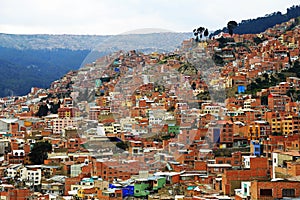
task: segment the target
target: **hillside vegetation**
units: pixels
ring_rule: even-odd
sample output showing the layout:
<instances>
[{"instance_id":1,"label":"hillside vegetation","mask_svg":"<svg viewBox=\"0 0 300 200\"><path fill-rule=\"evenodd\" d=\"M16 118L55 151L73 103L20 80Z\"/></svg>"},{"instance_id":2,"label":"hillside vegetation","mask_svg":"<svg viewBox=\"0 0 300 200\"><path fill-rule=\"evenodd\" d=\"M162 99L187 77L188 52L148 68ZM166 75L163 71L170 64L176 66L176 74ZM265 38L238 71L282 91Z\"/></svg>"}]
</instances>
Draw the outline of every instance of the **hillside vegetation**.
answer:
<instances>
[{"instance_id":1,"label":"hillside vegetation","mask_svg":"<svg viewBox=\"0 0 300 200\"><path fill-rule=\"evenodd\" d=\"M275 12L271 14L267 14L263 17L259 17L255 19L252 19L242 20L235 29L233 33L240 34L254 34L263 32L269 28L275 26L276 24L280 24L293 18L296 18L300 16L300 6L293 6L289 8L288 7L286 14L282 14L281 12ZM221 32L228 32L227 27L218 30L213 33L212 34L212 35L216 35L220 33Z\"/></svg>"}]
</instances>

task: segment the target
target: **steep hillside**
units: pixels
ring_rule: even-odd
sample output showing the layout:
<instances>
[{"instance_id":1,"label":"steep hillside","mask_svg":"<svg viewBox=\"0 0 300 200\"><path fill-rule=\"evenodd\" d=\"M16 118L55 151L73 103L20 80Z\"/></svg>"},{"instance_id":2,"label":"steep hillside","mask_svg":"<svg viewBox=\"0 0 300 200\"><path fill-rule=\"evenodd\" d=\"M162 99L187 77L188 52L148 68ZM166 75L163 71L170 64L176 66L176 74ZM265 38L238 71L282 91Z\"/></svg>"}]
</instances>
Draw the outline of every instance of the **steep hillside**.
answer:
<instances>
[{"instance_id":1,"label":"steep hillside","mask_svg":"<svg viewBox=\"0 0 300 200\"><path fill-rule=\"evenodd\" d=\"M59 78L69 71L73 69L78 69L81 63L90 51L86 50L81 50L57 49L49 50L51 49L35 50L30 49L24 50L19 50L17 49L0 47L0 96L15 95L22 95L27 94L31 87L41 87L45 88L49 87L50 83L55 80Z\"/></svg>"},{"instance_id":2,"label":"steep hillside","mask_svg":"<svg viewBox=\"0 0 300 200\"><path fill-rule=\"evenodd\" d=\"M39 87L48 88L51 82L58 79L70 70L75 70L81 67L86 63L92 62L96 59L106 54L121 50L130 50L134 49L145 52L151 52L155 51L162 52L168 52L173 50L179 46L183 40L192 37L192 33L173 33L168 32L164 33L134 34L127 35L107 36L71 35L22 35L0 34L0 67L3 72L7 72L4 76L0 75L1 79L0 84L0 95L1 97L13 94L16 95L23 95L27 93L31 87Z\"/></svg>"},{"instance_id":3,"label":"steep hillside","mask_svg":"<svg viewBox=\"0 0 300 200\"><path fill-rule=\"evenodd\" d=\"M280 12L275 12L271 14L267 14L263 17L259 17L255 19L252 19L242 20L234 30L234 33L241 34L252 34L264 32L265 30L283 22L288 21L293 18L296 18L300 16L300 6L291 6L293 7L287 9L287 11L284 15ZM213 33L212 34L212 35L216 35L220 33L221 32L228 32L227 27L218 30Z\"/></svg>"}]
</instances>

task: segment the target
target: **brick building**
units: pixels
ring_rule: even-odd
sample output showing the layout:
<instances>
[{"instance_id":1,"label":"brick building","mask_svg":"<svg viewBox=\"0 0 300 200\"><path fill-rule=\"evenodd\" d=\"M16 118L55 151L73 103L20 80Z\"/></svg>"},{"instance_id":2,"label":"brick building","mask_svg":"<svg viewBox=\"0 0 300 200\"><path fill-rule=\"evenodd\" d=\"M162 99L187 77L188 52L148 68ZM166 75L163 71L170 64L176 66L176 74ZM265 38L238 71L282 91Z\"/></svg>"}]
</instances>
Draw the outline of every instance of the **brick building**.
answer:
<instances>
[{"instance_id":1,"label":"brick building","mask_svg":"<svg viewBox=\"0 0 300 200\"><path fill-rule=\"evenodd\" d=\"M256 200L261 199L268 200L277 199L281 199L285 197L293 198L297 198L297 200L300 196L300 182L298 181L260 181L256 180L251 182L250 192L251 194L251 199Z\"/></svg>"},{"instance_id":2,"label":"brick building","mask_svg":"<svg viewBox=\"0 0 300 200\"><path fill-rule=\"evenodd\" d=\"M285 105L289 103L290 101L291 103L291 98L286 95L274 94L269 94L268 97L268 105L269 109L273 110L271 111L276 111L280 112L285 111Z\"/></svg>"},{"instance_id":3,"label":"brick building","mask_svg":"<svg viewBox=\"0 0 300 200\"><path fill-rule=\"evenodd\" d=\"M251 158L250 159L250 169L232 170L227 170L223 173L222 178L222 190L225 195L234 195L234 190L239 188L242 181L261 180L268 180L269 174L268 162L267 158L263 158L253 157Z\"/></svg>"}]
</instances>

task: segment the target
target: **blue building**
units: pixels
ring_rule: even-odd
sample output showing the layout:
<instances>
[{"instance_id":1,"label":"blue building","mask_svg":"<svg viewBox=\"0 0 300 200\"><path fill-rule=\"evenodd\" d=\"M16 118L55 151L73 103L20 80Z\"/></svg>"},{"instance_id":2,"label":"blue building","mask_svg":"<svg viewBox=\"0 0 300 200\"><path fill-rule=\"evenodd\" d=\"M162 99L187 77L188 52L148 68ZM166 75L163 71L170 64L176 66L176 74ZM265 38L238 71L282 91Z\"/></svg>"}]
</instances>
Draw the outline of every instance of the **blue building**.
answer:
<instances>
[{"instance_id":1,"label":"blue building","mask_svg":"<svg viewBox=\"0 0 300 200\"><path fill-rule=\"evenodd\" d=\"M250 145L250 152L254 155L258 157L260 157L262 155L263 151L263 145L259 142L261 141L255 140L251 140Z\"/></svg>"},{"instance_id":2,"label":"blue building","mask_svg":"<svg viewBox=\"0 0 300 200\"><path fill-rule=\"evenodd\" d=\"M134 186L132 185L128 185L124 186L120 184L109 184L109 188L115 189L114 188L123 190L122 191L122 196L123 198L131 196L134 196Z\"/></svg>"}]
</instances>

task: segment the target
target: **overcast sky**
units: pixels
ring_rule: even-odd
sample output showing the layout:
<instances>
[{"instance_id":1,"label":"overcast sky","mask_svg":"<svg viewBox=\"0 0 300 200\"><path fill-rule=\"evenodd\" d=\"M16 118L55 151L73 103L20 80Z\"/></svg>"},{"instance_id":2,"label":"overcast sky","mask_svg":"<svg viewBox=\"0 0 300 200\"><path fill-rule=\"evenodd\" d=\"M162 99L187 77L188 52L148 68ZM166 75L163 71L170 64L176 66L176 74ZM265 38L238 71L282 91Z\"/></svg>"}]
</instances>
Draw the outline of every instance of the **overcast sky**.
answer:
<instances>
[{"instance_id":1,"label":"overcast sky","mask_svg":"<svg viewBox=\"0 0 300 200\"><path fill-rule=\"evenodd\" d=\"M30 34L42 33L49 34L99 34L103 35L114 34L119 34L137 29L148 28L159 28L179 32L190 32L195 28L199 26L207 27L210 31L225 27L228 21L233 20L239 22L244 19L249 19L259 17L278 11L285 13L287 8L293 5L299 5L299 0L209 0L205 1L201 0L0 0L0 33Z\"/></svg>"}]
</instances>

